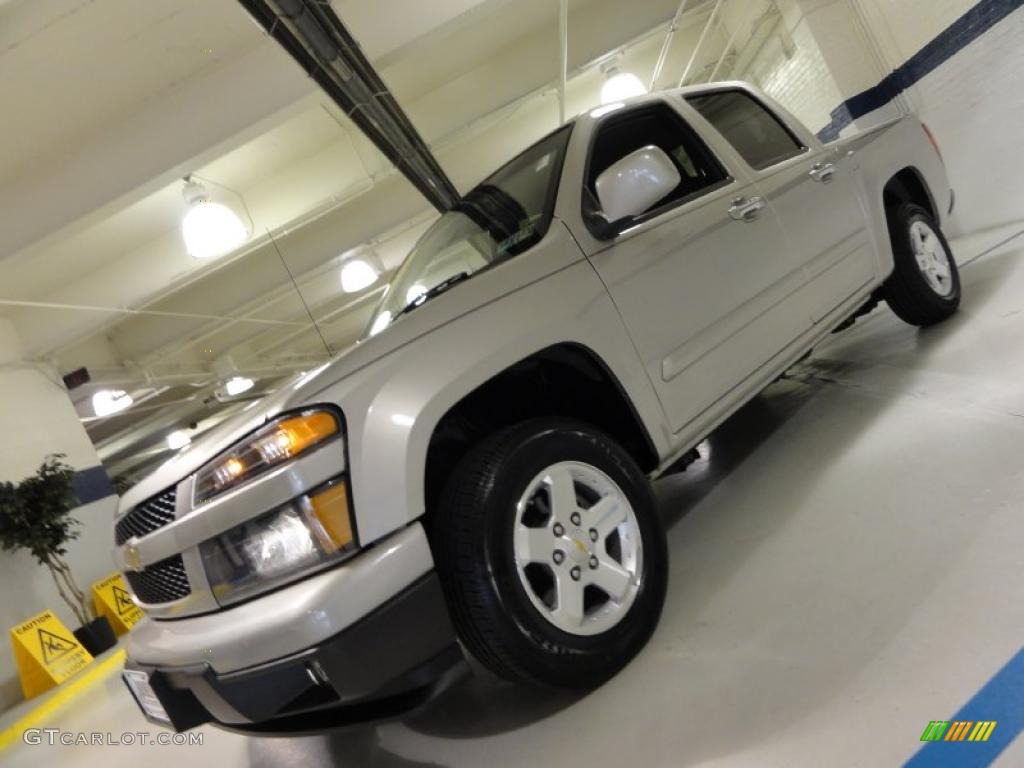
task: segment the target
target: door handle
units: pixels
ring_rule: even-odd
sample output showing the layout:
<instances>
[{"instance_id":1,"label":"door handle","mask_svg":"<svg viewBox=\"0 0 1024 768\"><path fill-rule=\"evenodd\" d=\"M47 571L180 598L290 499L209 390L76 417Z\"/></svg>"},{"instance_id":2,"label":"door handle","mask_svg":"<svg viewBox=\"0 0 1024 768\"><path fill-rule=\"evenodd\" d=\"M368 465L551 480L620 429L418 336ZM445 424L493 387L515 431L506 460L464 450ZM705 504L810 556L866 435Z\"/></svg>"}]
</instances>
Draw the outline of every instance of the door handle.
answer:
<instances>
[{"instance_id":1,"label":"door handle","mask_svg":"<svg viewBox=\"0 0 1024 768\"><path fill-rule=\"evenodd\" d=\"M766 204L763 198L758 196L750 198L740 197L734 199L728 211L730 217L739 222L750 223L758 219Z\"/></svg>"},{"instance_id":2,"label":"door handle","mask_svg":"<svg viewBox=\"0 0 1024 768\"><path fill-rule=\"evenodd\" d=\"M826 184L830 183L833 179L835 174L835 166L831 163L824 164L819 162L814 165L808 174L816 181Z\"/></svg>"}]
</instances>

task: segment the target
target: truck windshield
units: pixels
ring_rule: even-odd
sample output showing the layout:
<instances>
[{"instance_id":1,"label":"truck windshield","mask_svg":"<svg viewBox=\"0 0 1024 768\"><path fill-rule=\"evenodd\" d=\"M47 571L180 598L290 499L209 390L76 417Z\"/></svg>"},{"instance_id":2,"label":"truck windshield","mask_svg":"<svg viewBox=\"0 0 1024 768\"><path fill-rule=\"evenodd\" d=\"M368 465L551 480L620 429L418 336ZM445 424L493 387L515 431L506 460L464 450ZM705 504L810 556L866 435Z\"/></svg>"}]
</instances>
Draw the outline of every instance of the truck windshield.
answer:
<instances>
[{"instance_id":1,"label":"truck windshield","mask_svg":"<svg viewBox=\"0 0 1024 768\"><path fill-rule=\"evenodd\" d=\"M529 249L542 239L550 225L570 128L566 126L531 146L467 194L449 211L443 214L418 240L395 275L373 317L366 334L371 336L385 329L400 315L414 309L463 279Z\"/></svg>"}]
</instances>

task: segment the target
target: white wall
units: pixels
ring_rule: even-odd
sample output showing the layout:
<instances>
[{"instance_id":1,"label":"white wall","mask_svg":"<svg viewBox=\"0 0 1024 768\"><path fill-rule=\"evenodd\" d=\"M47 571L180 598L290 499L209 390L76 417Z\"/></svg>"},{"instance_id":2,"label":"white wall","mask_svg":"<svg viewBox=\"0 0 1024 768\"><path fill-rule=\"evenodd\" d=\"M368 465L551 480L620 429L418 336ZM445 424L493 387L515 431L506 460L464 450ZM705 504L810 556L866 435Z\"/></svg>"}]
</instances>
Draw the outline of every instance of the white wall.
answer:
<instances>
[{"instance_id":1,"label":"white wall","mask_svg":"<svg viewBox=\"0 0 1024 768\"><path fill-rule=\"evenodd\" d=\"M1024 220L1024 157L1018 150L1024 110L1024 10L1018 9L960 50L885 107L859 119L848 130L859 130L910 109L928 124L938 138L957 197L956 213L946 225L949 235L972 233ZM879 84L975 6L978 0L777 0L783 19L744 69L733 75L757 83L816 131L828 124L831 111L847 100ZM727 24L745 23L742 14L733 14ZM761 12L760 6L751 3L749 18ZM966 39L949 41L955 46Z\"/></svg>"},{"instance_id":2,"label":"white wall","mask_svg":"<svg viewBox=\"0 0 1024 768\"><path fill-rule=\"evenodd\" d=\"M971 233L1024 220L1024 155L1019 147L1024 123L1024 9L1018 9L921 80L909 94L912 107L937 136L957 198L955 213L950 229L954 233Z\"/></svg>"},{"instance_id":3,"label":"white wall","mask_svg":"<svg viewBox=\"0 0 1024 768\"><path fill-rule=\"evenodd\" d=\"M730 77L753 82L785 106L814 131L819 131L831 122L833 111L848 98L876 85L890 70L873 45L870 33L849 0L776 0L773 7L781 12L769 16L772 20L768 25L758 22L766 7L745 0L732 0L723 4L729 13L723 15L730 30L752 26L759 27L761 32L745 43Z\"/></svg>"},{"instance_id":4,"label":"white wall","mask_svg":"<svg viewBox=\"0 0 1024 768\"><path fill-rule=\"evenodd\" d=\"M60 378L50 370L21 363L18 340L9 322L0 319L0 433L6 439L0 440L0 481L18 481L33 473L48 453L61 452L67 454L66 462L79 471L100 464L97 455L71 404ZM4 632L22 620L46 609L52 609L72 631L78 626L74 616L59 597L48 571L25 553L0 552L0 582L3 586L3 599L0 603L0 629ZM92 582L114 570L110 554L112 543L112 521L116 497L112 496L77 508L73 514L81 522L80 537L69 546L67 559L81 587L87 590ZM0 711L22 700L10 643L5 643L0 656Z\"/></svg>"},{"instance_id":5,"label":"white wall","mask_svg":"<svg viewBox=\"0 0 1024 768\"><path fill-rule=\"evenodd\" d=\"M1024 10L1018 9L958 51L904 93L905 104L927 124L938 139L957 198L956 211L947 225L948 234L971 234L1024 220L1024 156L1020 155L1018 139L1024 119L1024 47L1020 43L1024 28ZM851 0L864 19L883 58L891 69L899 67L977 4L975 0Z\"/></svg>"},{"instance_id":6,"label":"white wall","mask_svg":"<svg viewBox=\"0 0 1024 768\"><path fill-rule=\"evenodd\" d=\"M842 93L807 17L795 3L783 3L784 13L780 24L782 28L767 41L744 75L744 79L751 80L776 99L813 130L817 130L830 122L830 113L843 99Z\"/></svg>"},{"instance_id":7,"label":"white wall","mask_svg":"<svg viewBox=\"0 0 1024 768\"><path fill-rule=\"evenodd\" d=\"M787 66L780 68L780 102L788 99L793 102L802 118L812 130L818 131L830 123L832 111L847 98L876 84L885 74L884 65L873 56L867 43L866 33L860 28L846 0L823 2L812 0L791 0L782 4L784 15L796 52Z\"/></svg>"},{"instance_id":8,"label":"white wall","mask_svg":"<svg viewBox=\"0 0 1024 768\"><path fill-rule=\"evenodd\" d=\"M851 4L861 12L871 31L876 38L882 55L892 70L902 64L976 4L976 0L851 0Z\"/></svg>"}]
</instances>

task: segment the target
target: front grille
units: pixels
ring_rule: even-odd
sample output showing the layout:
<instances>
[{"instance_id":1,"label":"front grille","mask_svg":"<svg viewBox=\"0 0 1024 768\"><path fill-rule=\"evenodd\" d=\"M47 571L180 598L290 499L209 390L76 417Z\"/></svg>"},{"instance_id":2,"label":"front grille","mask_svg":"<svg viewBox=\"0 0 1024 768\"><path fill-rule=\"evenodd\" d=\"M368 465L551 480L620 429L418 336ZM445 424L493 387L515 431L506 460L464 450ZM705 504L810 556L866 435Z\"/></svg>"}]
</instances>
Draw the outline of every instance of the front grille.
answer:
<instances>
[{"instance_id":1,"label":"front grille","mask_svg":"<svg viewBox=\"0 0 1024 768\"><path fill-rule=\"evenodd\" d=\"M182 556L176 555L155 563L138 572L128 571L125 575L132 590L141 602L148 604L157 604L170 602L188 596L191 592Z\"/></svg>"},{"instance_id":2,"label":"front grille","mask_svg":"<svg viewBox=\"0 0 1024 768\"><path fill-rule=\"evenodd\" d=\"M115 542L119 546L133 536L142 537L170 523L175 518L176 487L172 487L138 505L124 516L115 526Z\"/></svg>"}]
</instances>

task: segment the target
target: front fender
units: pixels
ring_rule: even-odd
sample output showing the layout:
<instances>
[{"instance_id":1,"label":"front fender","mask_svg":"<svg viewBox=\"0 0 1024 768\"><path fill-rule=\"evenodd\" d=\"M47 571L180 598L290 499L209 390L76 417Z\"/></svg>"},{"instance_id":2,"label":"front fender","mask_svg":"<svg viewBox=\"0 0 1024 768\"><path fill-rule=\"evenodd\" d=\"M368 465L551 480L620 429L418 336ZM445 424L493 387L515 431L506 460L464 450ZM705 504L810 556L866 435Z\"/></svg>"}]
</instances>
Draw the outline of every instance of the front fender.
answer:
<instances>
[{"instance_id":1,"label":"front fender","mask_svg":"<svg viewBox=\"0 0 1024 768\"><path fill-rule=\"evenodd\" d=\"M667 453L670 438L660 404L610 297L589 262L582 258L567 231L559 225L560 232L529 253L474 278L466 287L479 280L476 290L487 291L486 282L505 279L516 285L512 271L534 269L537 263L567 262L556 271L455 318L312 396L310 400L337 402L345 413L348 435L348 451L354 511L360 543L367 544L423 515L427 450L436 425L451 407L480 385L526 357L558 343L575 343L588 348L603 360L631 400L660 455Z\"/></svg>"}]
</instances>

